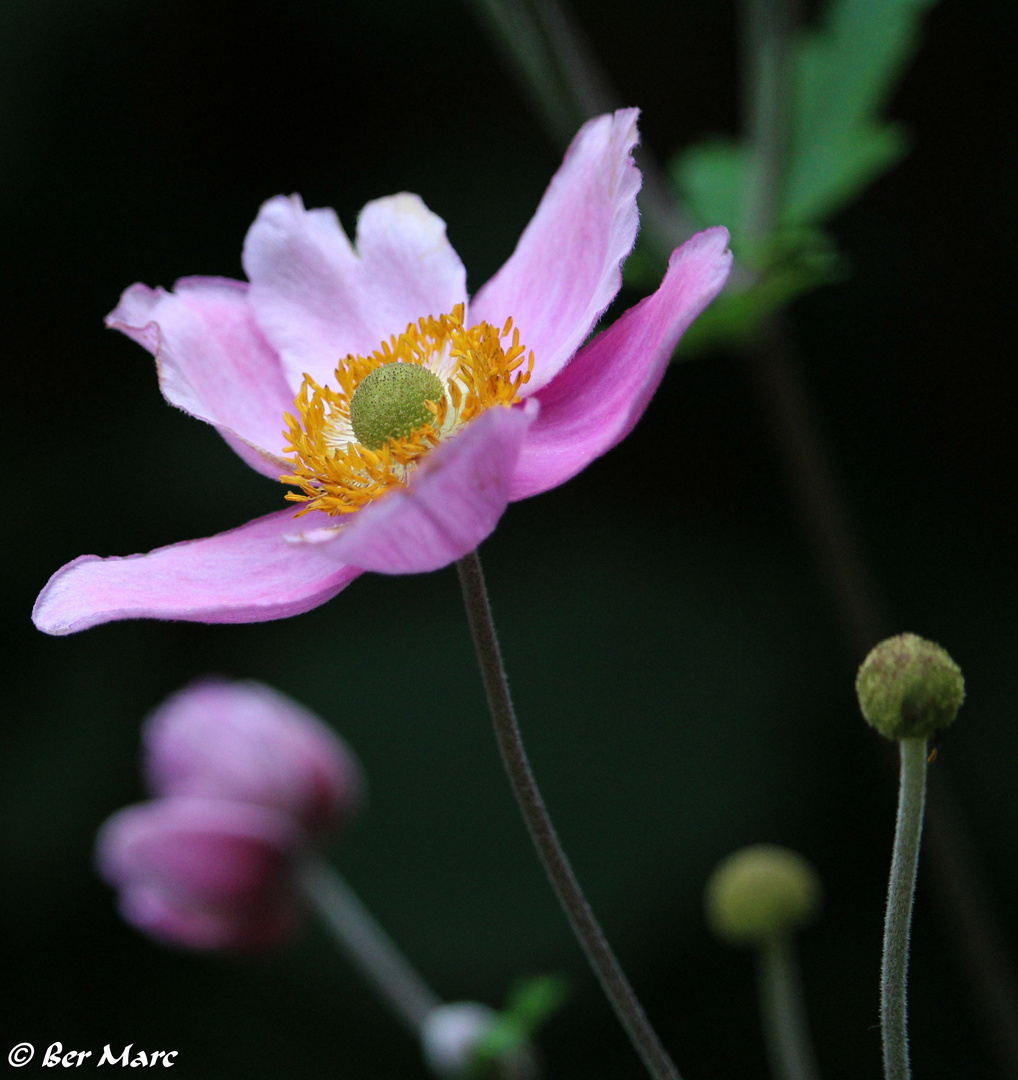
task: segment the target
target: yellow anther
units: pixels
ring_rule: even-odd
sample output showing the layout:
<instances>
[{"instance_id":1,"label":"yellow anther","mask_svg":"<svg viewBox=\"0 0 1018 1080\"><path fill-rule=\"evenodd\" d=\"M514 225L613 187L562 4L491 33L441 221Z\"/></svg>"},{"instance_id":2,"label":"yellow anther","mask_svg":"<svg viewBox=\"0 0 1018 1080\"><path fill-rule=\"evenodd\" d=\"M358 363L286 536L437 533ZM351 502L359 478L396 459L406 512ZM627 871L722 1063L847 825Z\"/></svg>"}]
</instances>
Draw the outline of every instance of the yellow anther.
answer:
<instances>
[{"instance_id":1,"label":"yellow anther","mask_svg":"<svg viewBox=\"0 0 1018 1080\"><path fill-rule=\"evenodd\" d=\"M303 503L298 515L317 509L335 515L356 511L393 488L403 485L422 456L492 406L509 407L519 401L519 390L529 380L534 358L520 344L520 335L509 317L500 333L487 322L464 328L464 305L457 305L450 314L424 317L408 325L404 333L392 336L367 357L349 355L339 363L328 385L320 387L308 374L294 402L298 415L287 413L285 435L292 472L280 480L301 490L286 493L287 500ZM354 406L355 395L372 373L391 363L425 368L419 377L407 373L371 379ZM512 333L511 345L505 350L500 340Z\"/></svg>"}]
</instances>

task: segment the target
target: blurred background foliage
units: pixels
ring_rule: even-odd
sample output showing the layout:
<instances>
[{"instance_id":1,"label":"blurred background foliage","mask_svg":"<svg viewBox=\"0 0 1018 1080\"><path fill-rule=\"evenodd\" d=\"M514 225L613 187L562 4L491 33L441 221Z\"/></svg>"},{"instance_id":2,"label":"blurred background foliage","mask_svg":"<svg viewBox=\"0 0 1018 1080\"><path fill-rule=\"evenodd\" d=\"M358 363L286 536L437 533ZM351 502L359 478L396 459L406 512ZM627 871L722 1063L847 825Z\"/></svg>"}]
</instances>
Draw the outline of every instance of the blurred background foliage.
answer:
<instances>
[{"instance_id":1,"label":"blurred background foliage","mask_svg":"<svg viewBox=\"0 0 1018 1080\"><path fill-rule=\"evenodd\" d=\"M140 719L169 692L207 670L264 679L319 711L361 754L370 782L370 806L331 852L348 879L444 997L500 1002L518 976L564 973L573 992L541 1037L549 1077L641 1076L545 884L501 773L452 571L409 578L364 577L332 603L294 620L233 628L148 622L109 625L64 640L43 637L27 616L49 573L79 553L124 554L228 528L279 506L280 492L236 460L214 432L162 403L148 356L100 321L130 282L168 285L184 274L240 275L240 243L262 200L281 191L336 208L349 230L367 199L409 188L444 218L475 291L510 253L560 158L469 9L454 0L248 0L5 0L0 7L0 224L13 497L5 521L4 969L14 994L3 1023L7 1044L178 1049L177 1077L424 1077L418 1053L316 928L280 956L239 961L160 950L123 925L89 865L94 831L110 812L143 796L136 761ZM589 896L662 1037L688 1078L763 1076L750 957L721 947L703 929L700 895L710 868L733 848L760 840L786 844L808 855L826 882L826 915L802 940L802 967L826 1080L878 1071L877 970L894 798L886 752L859 718L851 689L855 664L797 519L743 360L718 350L673 368L633 437L564 488L511 508L483 552L518 711L545 794ZM932 772L950 777L1009 935L1018 898L1015 691L1016 377L1007 320L1015 281L1015 117L1008 70L1018 17L1011 3L944 0L930 12L914 60L888 107L912 149L866 196L826 224L845 263L841 279L797 300L791 314L804 369L895 630L912 630L944 643L965 670L970 697ZM625 102L641 106L644 138L665 161L707 135L734 136L739 114L737 15L732 3L576 0L573 11ZM921 867L910 995L915 1073L928 1078L995 1075L986 1042L925 864Z\"/></svg>"}]
</instances>

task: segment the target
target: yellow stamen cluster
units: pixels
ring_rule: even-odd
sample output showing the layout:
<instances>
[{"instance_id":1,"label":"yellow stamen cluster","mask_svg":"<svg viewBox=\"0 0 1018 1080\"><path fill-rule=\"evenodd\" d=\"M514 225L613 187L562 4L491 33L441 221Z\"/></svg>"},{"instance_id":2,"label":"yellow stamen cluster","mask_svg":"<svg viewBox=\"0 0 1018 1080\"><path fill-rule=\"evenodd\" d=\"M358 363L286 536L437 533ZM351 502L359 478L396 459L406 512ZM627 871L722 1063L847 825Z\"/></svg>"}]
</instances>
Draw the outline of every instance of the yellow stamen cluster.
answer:
<instances>
[{"instance_id":1,"label":"yellow stamen cluster","mask_svg":"<svg viewBox=\"0 0 1018 1080\"><path fill-rule=\"evenodd\" d=\"M349 355L338 364L331 385L319 386L308 374L294 403L299 415L286 414L286 449L293 472L279 479L302 490L285 494L288 500L304 503L297 516L317 509L336 516L357 510L393 488L404 485L417 462L433 448L492 406L508 407L519 401L518 391L530 378L534 359L519 342L519 332L508 318L501 331L486 323L463 327L464 305L459 304L447 315L423 317L366 357ZM421 365L435 375L445 390L440 399L423 403L432 417L407 434L395 435L373 450L357 440L351 419L351 404L362 381L380 366L397 363ZM511 343L501 343L511 334Z\"/></svg>"}]
</instances>

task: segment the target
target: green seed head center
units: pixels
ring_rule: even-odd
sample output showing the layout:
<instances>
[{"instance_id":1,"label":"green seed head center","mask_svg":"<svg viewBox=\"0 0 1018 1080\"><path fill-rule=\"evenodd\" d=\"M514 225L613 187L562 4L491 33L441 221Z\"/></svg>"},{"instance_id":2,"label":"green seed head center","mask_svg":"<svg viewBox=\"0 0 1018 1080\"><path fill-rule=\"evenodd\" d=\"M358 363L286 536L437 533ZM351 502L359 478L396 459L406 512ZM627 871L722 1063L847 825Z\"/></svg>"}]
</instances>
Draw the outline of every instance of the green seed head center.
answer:
<instances>
[{"instance_id":1,"label":"green seed head center","mask_svg":"<svg viewBox=\"0 0 1018 1080\"><path fill-rule=\"evenodd\" d=\"M438 403L446 393L443 384L434 373L419 364L392 362L374 369L358 385L350 401L350 419L354 435L361 444L371 450L378 451L391 439L407 437L418 428L433 421L434 415L427 407L427 402Z\"/></svg>"}]
</instances>

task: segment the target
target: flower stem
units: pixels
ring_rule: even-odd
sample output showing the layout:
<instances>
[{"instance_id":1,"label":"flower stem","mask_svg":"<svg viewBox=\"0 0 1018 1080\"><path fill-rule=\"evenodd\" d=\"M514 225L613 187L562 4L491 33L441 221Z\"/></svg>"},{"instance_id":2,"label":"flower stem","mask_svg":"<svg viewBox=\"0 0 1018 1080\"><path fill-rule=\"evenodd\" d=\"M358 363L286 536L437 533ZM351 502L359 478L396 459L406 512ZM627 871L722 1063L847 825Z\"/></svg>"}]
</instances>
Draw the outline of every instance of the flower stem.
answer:
<instances>
[{"instance_id":1,"label":"flower stem","mask_svg":"<svg viewBox=\"0 0 1018 1080\"><path fill-rule=\"evenodd\" d=\"M907 1026L907 977L910 929L925 798L927 756L926 739L921 737L899 740L901 760L899 798L885 924L881 985L881 1018L885 1080L910 1080Z\"/></svg>"},{"instance_id":2,"label":"flower stem","mask_svg":"<svg viewBox=\"0 0 1018 1080\"><path fill-rule=\"evenodd\" d=\"M747 40L745 102L746 125L752 160L744 221L747 235L758 241L767 241L780 222L791 136L792 72L792 51L797 5L795 0L744 0L745 35Z\"/></svg>"},{"instance_id":3,"label":"flower stem","mask_svg":"<svg viewBox=\"0 0 1018 1080\"><path fill-rule=\"evenodd\" d=\"M564 0L466 0L493 36L517 75L553 142L565 149L580 125L591 117L614 110L626 104L611 83L608 73L587 40ZM666 261L673 250L698 230L688 212L678 204L664 171L644 145L637 149L637 157L644 179L639 194L642 235L662 260ZM737 263L732 274L741 276L741 268Z\"/></svg>"},{"instance_id":4,"label":"flower stem","mask_svg":"<svg viewBox=\"0 0 1018 1080\"><path fill-rule=\"evenodd\" d=\"M818 1071L809 1035L802 998L801 987L790 937L780 934L761 949L759 955L759 986L761 1013L773 1080L817 1080Z\"/></svg>"},{"instance_id":5,"label":"flower stem","mask_svg":"<svg viewBox=\"0 0 1018 1080\"><path fill-rule=\"evenodd\" d=\"M322 860L312 858L303 868L301 883L305 893L334 937L355 964L414 1035L421 1036L425 1019L441 1002L392 940L374 919L337 871Z\"/></svg>"},{"instance_id":6,"label":"flower stem","mask_svg":"<svg viewBox=\"0 0 1018 1080\"><path fill-rule=\"evenodd\" d=\"M523 817L559 900L613 1008L652 1077L656 1080L680 1080L678 1070L660 1043L587 902L554 829L527 758L511 700L479 557L476 551L464 556L457 564L467 614L501 754Z\"/></svg>"}]
</instances>

